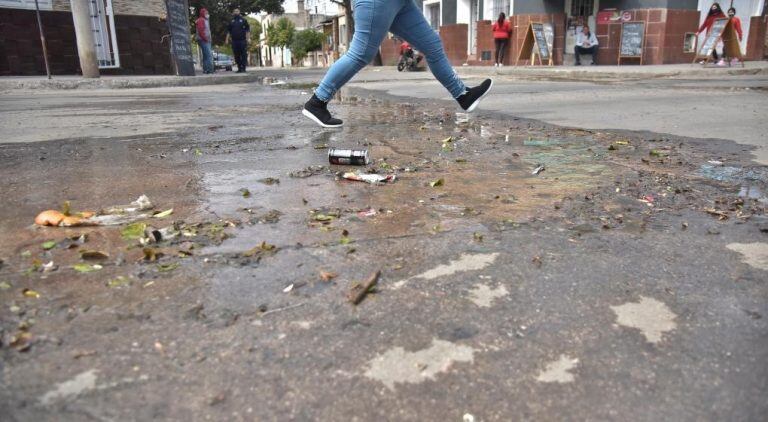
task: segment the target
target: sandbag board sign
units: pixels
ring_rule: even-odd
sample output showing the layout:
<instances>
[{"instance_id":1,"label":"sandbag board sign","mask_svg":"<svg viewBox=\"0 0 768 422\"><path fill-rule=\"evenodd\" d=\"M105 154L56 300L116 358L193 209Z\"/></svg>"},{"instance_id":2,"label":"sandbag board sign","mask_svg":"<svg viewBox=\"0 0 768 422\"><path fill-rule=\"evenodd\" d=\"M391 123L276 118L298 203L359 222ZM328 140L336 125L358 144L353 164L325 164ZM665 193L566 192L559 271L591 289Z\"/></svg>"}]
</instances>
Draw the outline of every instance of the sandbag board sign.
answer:
<instances>
[{"instance_id":1,"label":"sandbag board sign","mask_svg":"<svg viewBox=\"0 0 768 422\"><path fill-rule=\"evenodd\" d=\"M730 19L722 18L714 21L693 62L700 61L704 65L708 64L711 60L713 51L716 49L719 42L723 41L723 58L727 60L729 67L731 63L731 59L736 59L740 61L742 66L744 66L744 62L736 32Z\"/></svg>"},{"instance_id":2,"label":"sandbag board sign","mask_svg":"<svg viewBox=\"0 0 768 422\"><path fill-rule=\"evenodd\" d=\"M530 64L535 66L536 58L538 58L539 65L552 65L553 61L552 55L547 40L544 24L532 22L527 29L526 34L517 62L524 60L530 57Z\"/></svg>"},{"instance_id":3,"label":"sandbag board sign","mask_svg":"<svg viewBox=\"0 0 768 422\"><path fill-rule=\"evenodd\" d=\"M642 66L643 62L643 55L645 35L645 23L641 21L630 21L626 22L622 22L621 36L618 60L618 65L621 65L623 59L639 59Z\"/></svg>"},{"instance_id":4,"label":"sandbag board sign","mask_svg":"<svg viewBox=\"0 0 768 422\"><path fill-rule=\"evenodd\" d=\"M195 76L195 71L191 45L189 23L189 8L187 0L166 0L167 17L167 21L170 33L170 45L171 53L177 75L182 76Z\"/></svg>"}]
</instances>

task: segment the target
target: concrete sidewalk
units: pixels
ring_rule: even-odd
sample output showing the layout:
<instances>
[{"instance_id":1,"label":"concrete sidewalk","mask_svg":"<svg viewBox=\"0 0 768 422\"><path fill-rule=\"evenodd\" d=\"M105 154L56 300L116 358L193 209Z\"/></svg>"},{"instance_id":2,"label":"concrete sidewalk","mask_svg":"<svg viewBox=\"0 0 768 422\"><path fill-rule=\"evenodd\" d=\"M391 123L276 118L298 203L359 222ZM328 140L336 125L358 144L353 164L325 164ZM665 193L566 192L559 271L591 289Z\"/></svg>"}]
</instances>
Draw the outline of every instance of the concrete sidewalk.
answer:
<instances>
[{"instance_id":1,"label":"concrete sidewalk","mask_svg":"<svg viewBox=\"0 0 768 422\"><path fill-rule=\"evenodd\" d=\"M55 90L78 89L111 89L146 88L251 83L256 82L268 84L283 81L291 83L316 83L325 72L327 68L256 68L245 74L223 73L190 77L181 77L169 75L151 76L104 76L99 79L84 79L78 76L57 76L50 80L43 77L0 77L0 91L27 89L51 89ZM489 67L461 66L456 68L457 72L465 77L496 75L513 79L552 79L586 81L634 80L664 78L719 78L731 76L754 75L768 75L768 61L746 62L745 67L705 67L689 64L633 66L512 66L500 68ZM368 67L356 77L356 81L378 81L432 79L430 72L397 72L394 67Z\"/></svg>"}]
</instances>

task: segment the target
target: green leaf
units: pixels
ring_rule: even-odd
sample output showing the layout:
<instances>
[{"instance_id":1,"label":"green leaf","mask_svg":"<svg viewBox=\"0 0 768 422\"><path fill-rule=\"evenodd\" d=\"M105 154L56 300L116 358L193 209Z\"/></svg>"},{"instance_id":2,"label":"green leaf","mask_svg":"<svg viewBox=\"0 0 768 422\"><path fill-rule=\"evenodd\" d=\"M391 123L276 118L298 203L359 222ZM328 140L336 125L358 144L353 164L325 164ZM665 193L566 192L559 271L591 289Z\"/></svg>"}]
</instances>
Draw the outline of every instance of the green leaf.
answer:
<instances>
[{"instance_id":1,"label":"green leaf","mask_svg":"<svg viewBox=\"0 0 768 422\"><path fill-rule=\"evenodd\" d=\"M72 266L73 269L81 273L88 273L97 271L102 269L103 267L101 265L95 264L94 265L83 263L79 263Z\"/></svg>"},{"instance_id":2,"label":"green leaf","mask_svg":"<svg viewBox=\"0 0 768 422\"><path fill-rule=\"evenodd\" d=\"M202 156L203 154L201 150L199 148L195 148L194 151L195 156Z\"/></svg>"},{"instance_id":3,"label":"green leaf","mask_svg":"<svg viewBox=\"0 0 768 422\"><path fill-rule=\"evenodd\" d=\"M0 290L6 290L11 288L12 286L9 282L5 281L1 281L3 282L0 282Z\"/></svg>"},{"instance_id":4,"label":"green leaf","mask_svg":"<svg viewBox=\"0 0 768 422\"><path fill-rule=\"evenodd\" d=\"M242 188L238 191L242 193L242 197L247 198L251 196L251 195L250 191L246 188Z\"/></svg>"},{"instance_id":5,"label":"green leaf","mask_svg":"<svg viewBox=\"0 0 768 422\"><path fill-rule=\"evenodd\" d=\"M121 286L129 285L131 280L127 277L123 276L120 276L116 278L107 282L106 285L107 287L114 288L123 287Z\"/></svg>"},{"instance_id":6,"label":"green leaf","mask_svg":"<svg viewBox=\"0 0 768 422\"><path fill-rule=\"evenodd\" d=\"M172 208L167 210L166 210L153 215L154 218L163 218L169 216L173 213L174 209Z\"/></svg>"},{"instance_id":7,"label":"green leaf","mask_svg":"<svg viewBox=\"0 0 768 422\"><path fill-rule=\"evenodd\" d=\"M29 250L24 250L26 251L21 252L20 256L24 258L31 257L32 254L31 253Z\"/></svg>"},{"instance_id":8,"label":"green leaf","mask_svg":"<svg viewBox=\"0 0 768 422\"><path fill-rule=\"evenodd\" d=\"M157 268L159 272L169 272L175 270L181 265L177 262L173 262L175 263L157 265Z\"/></svg>"},{"instance_id":9,"label":"green leaf","mask_svg":"<svg viewBox=\"0 0 768 422\"><path fill-rule=\"evenodd\" d=\"M133 240L143 238L146 228L146 223L133 223L127 226L122 230L121 234L124 240Z\"/></svg>"},{"instance_id":10,"label":"green leaf","mask_svg":"<svg viewBox=\"0 0 768 422\"><path fill-rule=\"evenodd\" d=\"M55 246L56 248L57 242L55 241L46 241L41 245L44 250L49 250L54 248Z\"/></svg>"}]
</instances>

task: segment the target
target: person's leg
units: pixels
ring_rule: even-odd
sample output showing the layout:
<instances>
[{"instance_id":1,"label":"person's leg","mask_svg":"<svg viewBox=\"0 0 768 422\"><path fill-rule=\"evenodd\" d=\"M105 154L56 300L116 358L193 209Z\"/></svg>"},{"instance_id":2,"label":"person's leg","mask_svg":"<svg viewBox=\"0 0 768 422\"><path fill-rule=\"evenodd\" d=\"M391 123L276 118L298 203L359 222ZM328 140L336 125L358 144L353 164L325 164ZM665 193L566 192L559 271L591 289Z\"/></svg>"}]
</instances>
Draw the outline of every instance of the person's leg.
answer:
<instances>
[{"instance_id":1,"label":"person's leg","mask_svg":"<svg viewBox=\"0 0 768 422\"><path fill-rule=\"evenodd\" d=\"M203 52L203 66L204 72L209 73L213 73L214 69L211 44L210 42L205 42L201 44Z\"/></svg>"},{"instance_id":2,"label":"person's leg","mask_svg":"<svg viewBox=\"0 0 768 422\"><path fill-rule=\"evenodd\" d=\"M500 62L499 58L501 49L501 41L503 40L498 39L494 39L495 47L495 65L498 65Z\"/></svg>"},{"instance_id":3,"label":"person's leg","mask_svg":"<svg viewBox=\"0 0 768 422\"><path fill-rule=\"evenodd\" d=\"M591 47L592 63L594 65L598 64L597 63L597 58L598 48L600 48L596 45Z\"/></svg>"},{"instance_id":4,"label":"person's leg","mask_svg":"<svg viewBox=\"0 0 768 422\"><path fill-rule=\"evenodd\" d=\"M422 52L425 56L430 70L438 81L447 89L454 98L458 98L467 91L466 87L452 67L446 55L441 41L435 30L429 25L423 14L416 6L413 0L404 0L404 4L395 18L389 30L394 34L405 39L416 49Z\"/></svg>"},{"instance_id":5,"label":"person's leg","mask_svg":"<svg viewBox=\"0 0 768 422\"><path fill-rule=\"evenodd\" d=\"M575 59L575 65L580 65L580 56L582 48L582 47L577 45L574 49Z\"/></svg>"},{"instance_id":6,"label":"person's leg","mask_svg":"<svg viewBox=\"0 0 768 422\"><path fill-rule=\"evenodd\" d=\"M506 54L507 47L508 43L508 39L502 39L501 42L500 47L499 62L500 66L503 65Z\"/></svg>"},{"instance_id":7,"label":"person's leg","mask_svg":"<svg viewBox=\"0 0 768 422\"><path fill-rule=\"evenodd\" d=\"M354 6L354 16L355 30L350 47L346 54L333 64L320 83L315 92L316 97L324 102L330 101L334 94L374 58L382 41L386 35L399 7L403 0L353 0Z\"/></svg>"}]
</instances>

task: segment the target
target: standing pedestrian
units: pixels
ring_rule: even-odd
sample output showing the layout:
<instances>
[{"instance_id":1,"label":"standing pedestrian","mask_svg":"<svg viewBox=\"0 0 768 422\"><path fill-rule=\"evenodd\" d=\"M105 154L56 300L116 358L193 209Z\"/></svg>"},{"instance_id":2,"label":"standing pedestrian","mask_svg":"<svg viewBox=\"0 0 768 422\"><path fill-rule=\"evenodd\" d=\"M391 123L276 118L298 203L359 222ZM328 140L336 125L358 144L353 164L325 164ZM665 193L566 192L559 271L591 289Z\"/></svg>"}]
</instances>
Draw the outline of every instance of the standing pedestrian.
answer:
<instances>
[{"instance_id":1,"label":"standing pedestrian","mask_svg":"<svg viewBox=\"0 0 768 422\"><path fill-rule=\"evenodd\" d=\"M721 8L719 3L715 2L712 5L705 20L702 24L698 30L696 34L697 36L706 29L707 36L708 35L715 20L724 18L726 17ZM712 51L712 56L716 62L719 57L715 46Z\"/></svg>"},{"instance_id":2,"label":"standing pedestrian","mask_svg":"<svg viewBox=\"0 0 768 422\"><path fill-rule=\"evenodd\" d=\"M512 30L509 21L507 21L505 13L501 12L498 17L497 21L492 25L492 29L495 45L495 61L494 66L501 67L504 60L509 38Z\"/></svg>"},{"instance_id":3,"label":"standing pedestrian","mask_svg":"<svg viewBox=\"0 0 768 422\"><path fill-rule=\"evenodd\" d=\"M435 78L446 88L463 109L469 112L473 111L492 86L492 81L488 78L477 87L467 88L452 67L446 56L439 36L426 20L421 10L413 0L352 0L354 12L355 33L347 53L333 64L320 83L310 100L305 103L302 113L322 127L341 127L343 123L340 119L333 118L327 108L328 103L337 91L374 58L384 37L390 32L406 40L419 51L425 54L428 65Z\"/></svg>"},{"instance_id":4,"label":"standing pedestrian","mask_svg":"<svg viewBox=\"0 0 768 422\"><path fill-rule=\"evenodd\" d=\"M197 40L202 52L202 66L204 74L209 74L214 73L214 67L212 53L212 42L209 19L209 14L206 8L201 8L199 12L199 17L196 21L196 30Z\"/></svg>"},{"instance_id":5,"label":"standing pedestrian","mask_svg":"<svg viewBox=\"0 0 768 422\"><path fill-rule=\"evenodd\" d=\"M227 27L227 43L231 40L231 44L236 63L238 68L237 73L242 73L246 72L248 39L250 39L250 27L246 19L241 16L239 8L235 8L233 11L233 18Z\"/></svg>"}]
</instances>

